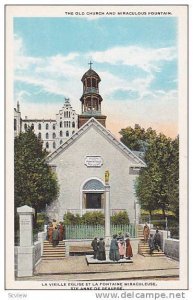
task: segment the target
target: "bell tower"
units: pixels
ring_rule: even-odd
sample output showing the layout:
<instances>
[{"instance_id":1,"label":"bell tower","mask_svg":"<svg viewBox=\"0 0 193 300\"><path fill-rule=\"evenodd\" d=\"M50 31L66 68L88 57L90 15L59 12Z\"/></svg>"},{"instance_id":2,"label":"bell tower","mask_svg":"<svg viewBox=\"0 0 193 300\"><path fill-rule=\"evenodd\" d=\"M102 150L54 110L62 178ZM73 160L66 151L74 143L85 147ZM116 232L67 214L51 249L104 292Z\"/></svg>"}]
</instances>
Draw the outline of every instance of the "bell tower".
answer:
<instances>
[{"instance_id":1,"label":"bell tower","mask_svg":"<svg viewBox=\"0 0 193 300\"><path fill-rule=\"evenodd\" d=\"M81 105L81 115L79 115L79 119L78 126L79 128L84 124L92 117L96 118L98 122L100 122L105 128L106 126L106 116L102 115L101 110L101 103L103 99L99 93L99 83L101 80L99 76L92 68L92 61L88 64L90 65L90 69L84 74L81 80L83 84L83 94L81 98L80 97Z\"/></svg>"}]
</instances>

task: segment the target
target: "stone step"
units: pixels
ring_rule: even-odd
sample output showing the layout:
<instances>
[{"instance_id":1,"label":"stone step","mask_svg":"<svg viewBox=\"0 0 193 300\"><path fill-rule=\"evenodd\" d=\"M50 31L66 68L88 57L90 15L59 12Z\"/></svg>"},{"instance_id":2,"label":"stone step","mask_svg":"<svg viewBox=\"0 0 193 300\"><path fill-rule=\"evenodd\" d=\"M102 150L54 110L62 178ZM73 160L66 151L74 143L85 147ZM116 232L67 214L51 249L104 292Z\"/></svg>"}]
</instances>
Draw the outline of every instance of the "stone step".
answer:
<instances>
[{"instance_id":1,"label":"stone step","mask_svg":"<svg viewBox=\"0 0 193 300\"><path fill-rule=\"evenodd\" d=\"M65 253L65 249L58 250L52 249L48 250L44 250L43 253Z\"/></svg>"}]
</instances>

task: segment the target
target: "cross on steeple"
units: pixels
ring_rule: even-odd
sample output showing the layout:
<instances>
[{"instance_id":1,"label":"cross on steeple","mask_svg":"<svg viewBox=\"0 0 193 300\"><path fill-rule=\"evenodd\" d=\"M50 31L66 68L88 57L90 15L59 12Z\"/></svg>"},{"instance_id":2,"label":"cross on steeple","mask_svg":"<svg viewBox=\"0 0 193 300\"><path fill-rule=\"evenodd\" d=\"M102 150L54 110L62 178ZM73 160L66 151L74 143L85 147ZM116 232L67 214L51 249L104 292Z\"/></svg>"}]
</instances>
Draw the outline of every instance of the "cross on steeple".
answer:
<instances>
[{"instance_id":1,"label":"cross on steeple","mask_svg":"<svg viewBox=\"0 0 193 300\"><path fill-rule=\"evenodd\" d=\"M94 64L90 61L88 64L90 65L90 69L92 69L92 64Z\"/></svg>"}]
</instances>

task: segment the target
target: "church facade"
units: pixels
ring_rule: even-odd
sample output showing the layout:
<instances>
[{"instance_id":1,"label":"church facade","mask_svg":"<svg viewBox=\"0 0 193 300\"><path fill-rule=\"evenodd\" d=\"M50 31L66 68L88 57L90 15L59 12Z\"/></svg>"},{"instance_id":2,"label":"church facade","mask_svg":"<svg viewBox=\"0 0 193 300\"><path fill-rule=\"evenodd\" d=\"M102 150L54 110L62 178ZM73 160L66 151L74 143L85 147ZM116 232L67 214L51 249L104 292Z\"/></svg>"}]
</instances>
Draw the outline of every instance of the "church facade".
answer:
<instances>
[{"instance_id":1,"label":"church facade","mask_svg":"<svg viewBox=\"0 0 193 300\"><path fill-rule=\"evenodd\" d=\"M83 94L80 99L81 103L81 115L78 116L78 130L62 144L47 156L47 163L54 169L57 175L60 188L60 193L58 199L47 208L47 212L50 217L62 221L64 213L69 212L81 215L89 211L100 211L104 212L105 208L106 186L105 177L105 173L109 173L110 199L110 207L111 215L120 211L127 211L130 219L130 223L138 223L140 211L139 206L135 194L135 181L139 173L140 169L146 166L144 161L113 136L105 126L106 116L103 115L101 108L102 98L99 92L99 86L100 78L98 74L90 68L82 77L83 87Z\"/></svg>"}]
</instances>

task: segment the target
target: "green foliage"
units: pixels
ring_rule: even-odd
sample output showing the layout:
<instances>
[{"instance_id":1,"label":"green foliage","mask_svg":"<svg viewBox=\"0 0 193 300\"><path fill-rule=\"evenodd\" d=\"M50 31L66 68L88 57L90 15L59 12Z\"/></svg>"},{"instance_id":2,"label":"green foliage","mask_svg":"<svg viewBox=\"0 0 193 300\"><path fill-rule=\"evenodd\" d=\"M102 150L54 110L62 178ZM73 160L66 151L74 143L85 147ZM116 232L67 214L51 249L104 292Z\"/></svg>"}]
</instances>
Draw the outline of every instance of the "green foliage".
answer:
<instances>
[{"instance_id":1,"label":"green foliage","mask_svg":"<svg viewBox=\"0 0 193 300\"><path fill-rule=\"evenodd\" d=\"M146 130L138 125L135 125L135 128L130 127L124 128L126 129L121 129L120 133L122 137L121 138L121 142L123 142L129 149L137 151L142 151L146 150L147 146L147 143L156 136L156 131L151 128L151 127Z\"/></svg>"},{"instance_id":2,"label":"green foliage","mask_svg":"<svg viewBox=\"0 0 193 300\"><path fill-rule=\"evenodd\" d=\"M66 212L68 213L64 214L63 218L64 222L64 225L76 225L81 224L81 218L79 214L77 214L75 215L70 212Z\"/></svg>"},{"instance_id":3,"label":"green foliage","mask_svg":"<svg viewBox=\"0 0 193 300\"><path fill-rule=\"evenodd\" d=\"M105 222L105 218L103 213L101 212L100 212L94 211L96 212L89 212L85 213L82 217L82 224L97 225L103 225Z\"/></svg>"},{"instance_id":4,"label":"green foliage","mask_svg":"<svg viewBox=\"0 0 193 300\"><path fill-rule=\"evenodd\" d=\"M81 216L77 214L75 215L70 212L65 213L63 218L64 220L64 225L77 225L81 224L92 225L104 225L105 223L105 218L104 213L98 211L94 211L92 212L86 212L81 218ZM121 211L111 217L111 223L114 225L122 225L129 224L129 219L128 215L126 211Z\"/></svg>"},{"instance_id":5,"label":"green foliage","mask_svg":"<svg viewBox=\"0 0 193 300\"><path fill-rule=\"evenodd\" d=\"M26 132L22 133L17 137L15 138L14 149L14 186L15 208L24 205L29 205L35 209L36 213L40 212L45 209L46 205L50 203L57 198L59 190L56 175L52 170L45 160L47 153L46 151L42 149L42 143L36 136L30 127ZM37 214L35 220L35 222L37 218Z\"/></svg>"},{"instance_id":6,"label":"green foliage","mask_svg":"<svg viewBox=\"0 0 193 300\"><path fill-rule=\"evenodd\" d=\"M127 211L121 211L115 214L111 217L111 223L114 225L128 225L130 222L129 217Z\"/></svg>"},{"instance_id":7,"label":"green foliage","mask_svg":"<svg viewBox=\"0 0 193 300\"><path fill-rule=\"evenodd\" d=\"M165 211L169 209L178 214L179 202L178 192L179 186L178 187L179 177L179 166L178 162L179 158L178 153L178 146L177 139L173 140L169 138L162 134L159 134L151 140L149 142L147 150L145 154L145 159L147 167L142 170L136 182L136 194L141 204L141 208L148 210L151 215L152 210L161 209L164 216L165 216Z\"/></svg>"},{"instance_id":8,"label":"green foliage","mask_svg":"<svg viewBox=\"0 0 193 300\"><path fill-rule=\"evenodd\" d=\"M120 130L121 137L121 141L132 150L143 151L145 152L144 159L148 167L142 169L139 176L136 181L135 188L137 197L141 205L142 209L148 210L151 215L153 210L157 210L161 209L164 216L166 210L172 210L178 219L179 213L179 137L173 140L167 137L163 134L157 134L156 131L149 128L146 130L138 125L136 125L134 129L130 127Z\"/></svg>"}]
</instances>

